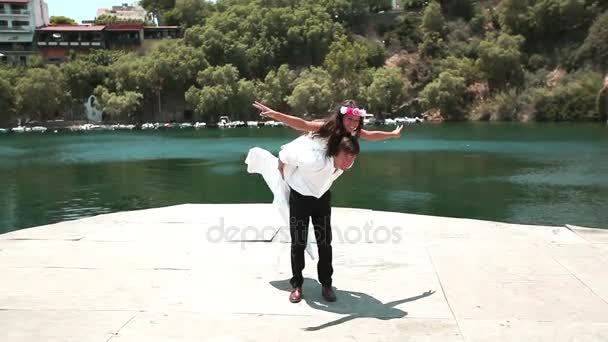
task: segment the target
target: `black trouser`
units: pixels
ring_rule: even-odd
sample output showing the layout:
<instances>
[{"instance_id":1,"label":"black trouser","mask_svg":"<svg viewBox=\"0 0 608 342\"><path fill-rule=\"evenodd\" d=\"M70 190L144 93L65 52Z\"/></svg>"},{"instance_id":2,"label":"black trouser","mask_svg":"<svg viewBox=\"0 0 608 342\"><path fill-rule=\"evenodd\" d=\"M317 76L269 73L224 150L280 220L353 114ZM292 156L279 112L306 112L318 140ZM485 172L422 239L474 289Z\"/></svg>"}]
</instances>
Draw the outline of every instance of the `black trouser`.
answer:
<instances>
[{"instance_id":1,"label":"black trouser","mask_svg":"<svg viewBox=\"0 0 608 342\"><path fill-rule=\"evenodd\" d=\"M319 259L317 265L318 277L319 281L322 285L331 286L333 270L332 263L332 248L331 243L332 239L331 224L331 194L329 190L319 199L313 196L305 196L291 189L289 201L290 211L291 258L292 276L290 282L293 287L301 287L303 282L303 277L302 272L305 266L305 248L307 241L309 222L311 217L317 242Z\"/></svg>"}]
</instances>

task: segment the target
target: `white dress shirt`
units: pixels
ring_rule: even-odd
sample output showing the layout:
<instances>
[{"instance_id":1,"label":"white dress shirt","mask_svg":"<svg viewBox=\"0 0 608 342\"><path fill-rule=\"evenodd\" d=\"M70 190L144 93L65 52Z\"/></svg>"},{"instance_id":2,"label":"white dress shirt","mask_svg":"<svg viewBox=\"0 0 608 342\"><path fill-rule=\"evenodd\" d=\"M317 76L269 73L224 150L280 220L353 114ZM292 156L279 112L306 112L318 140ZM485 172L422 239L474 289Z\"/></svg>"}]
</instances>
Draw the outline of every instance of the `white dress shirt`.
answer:
<instances>
[{"instance_id":1,"label":"white dress shirt","mask_svg":"<svg viewBox=\"0 0 608 342\"><path fill-rule=\"evenodd\" d=\"M333 183L343 172L343 171L334 167L334 157L326 157L327 145L327 139L313 137L309 136L302 136L283 146L279 154L279 159L285 164L284 173L284 179L290 188L305 196L313 196L320 199L331 187Z\"/></svg>"}]
</instances>

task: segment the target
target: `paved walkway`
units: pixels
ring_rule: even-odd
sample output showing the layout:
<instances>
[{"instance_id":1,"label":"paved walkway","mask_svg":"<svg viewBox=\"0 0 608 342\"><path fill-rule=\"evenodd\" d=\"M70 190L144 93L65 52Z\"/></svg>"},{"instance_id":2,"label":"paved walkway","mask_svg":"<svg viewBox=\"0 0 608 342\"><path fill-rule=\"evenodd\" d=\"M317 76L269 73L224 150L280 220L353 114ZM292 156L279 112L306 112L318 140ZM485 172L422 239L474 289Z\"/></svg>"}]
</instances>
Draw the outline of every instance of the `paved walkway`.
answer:
<instances>
[{"instance_id":1,"label":"paved walkway","mask_svg":"<svg viewBox=\"0 0 608 342\"><path fill-rule=\"evenodd\" d=\"M307 256L303 302L291 305L288 300L290 269L288 236L271 205L253 204L249 205L189 205L104 215L0 235L0 340L9 342L28 341L313 341L607 341L608 332L608 231L568 227L538 227L341 208L334 208L334 282L339 300L335 303L323 302L316 278L316 264Z\"/></svg>"}]
</instances>

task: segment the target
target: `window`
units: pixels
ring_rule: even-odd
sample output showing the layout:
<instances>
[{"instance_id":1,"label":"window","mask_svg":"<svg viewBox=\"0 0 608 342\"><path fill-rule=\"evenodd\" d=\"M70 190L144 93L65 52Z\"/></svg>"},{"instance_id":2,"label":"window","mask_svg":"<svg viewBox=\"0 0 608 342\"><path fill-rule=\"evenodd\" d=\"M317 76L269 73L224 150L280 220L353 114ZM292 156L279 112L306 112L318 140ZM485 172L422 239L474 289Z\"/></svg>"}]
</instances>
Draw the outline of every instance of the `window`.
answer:
<instances>
[{"instance_id":1,"label":"window","mask_svg":"<svg viewBox=\"0 0 608 342\"><path fill-rule=\"evenodd\" d=\"M12 24L13 28L17 29L21 29L26 28L29 26L29 21L20 21L16 20L12 22Z\"/></svg>"},{"instance_id":2,"label":"window","mask_svg":"<svg viewBox=\"0 0 608 342\"><path fill-rule=\"evenodd\" d=\"M27 5L13 4L12 3L10 7L11 9L11 13L14 14L28 14L27 7Z\"/></svg>"},{"instance_id":3,"label":"window","mask_svg":"<svg viewBox=\"0 0 608 342\"><path fill-rule=\"evenodd\" d=\"M0 26L1 28L5 28L8 27L8 21L4 20L0 20Z\"/></svg>"},{"instance_id":4,"label":"window","mask_svg":"<svg viewBox=\"0 0 608 342\"><path fill-rule=\"evenodd\" d=\"M79 40L79 34L75 32L71 32L66 34L66 40L70 42L78 42Z\"/></svg>"},{"instance_id":5,"label":"window","mask_svg":"<svg viewBox=\"0 0 608 342\"><path fill-rule=\"evenodd\" d=\"M23 66L27 65L27 60L26 56L19 56L19 59L20 65L24 65Z\"/></svg>"},{"instance_id":6,"label":"window","mask_svg":"<svg viewBox=\"0 0 608 342\"><path fill-rule=\"evenodd\" d=\"M7 64L7 60L8 62L7 56L0 56L0 64Z\"/></svg>"}]
</instances>

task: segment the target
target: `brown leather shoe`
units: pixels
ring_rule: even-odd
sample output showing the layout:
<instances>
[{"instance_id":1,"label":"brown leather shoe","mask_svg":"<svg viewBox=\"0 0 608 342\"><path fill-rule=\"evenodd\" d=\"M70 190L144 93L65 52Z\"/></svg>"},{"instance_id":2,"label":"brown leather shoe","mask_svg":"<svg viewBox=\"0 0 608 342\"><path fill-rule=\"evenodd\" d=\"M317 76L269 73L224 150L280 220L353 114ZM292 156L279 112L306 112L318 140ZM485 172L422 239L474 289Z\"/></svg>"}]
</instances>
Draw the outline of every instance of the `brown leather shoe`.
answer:
<instances>
[{"instance_id":1,"label":"brown leather shoe","mask_svg":"<svg viewBox=\"0 0 608 342\"><path fill-rule=\"evenodd\" d=\"M297 303L301 301L302 297L302 289L301 287L297 287L293 289L292 290L289 297L290 302L295 303Z\"/></svg>"},{"instance_id":2,"label":"brown leather shoe","mask_svg":"<svg viewBox=\"0 0 608 342\"><path fill-rule=\"evenodd\" d=\"M336 296L331 286L322 286L322 295L325 300L329 302L335 302L336 300Z\"/></svg>"}]
</instances>

